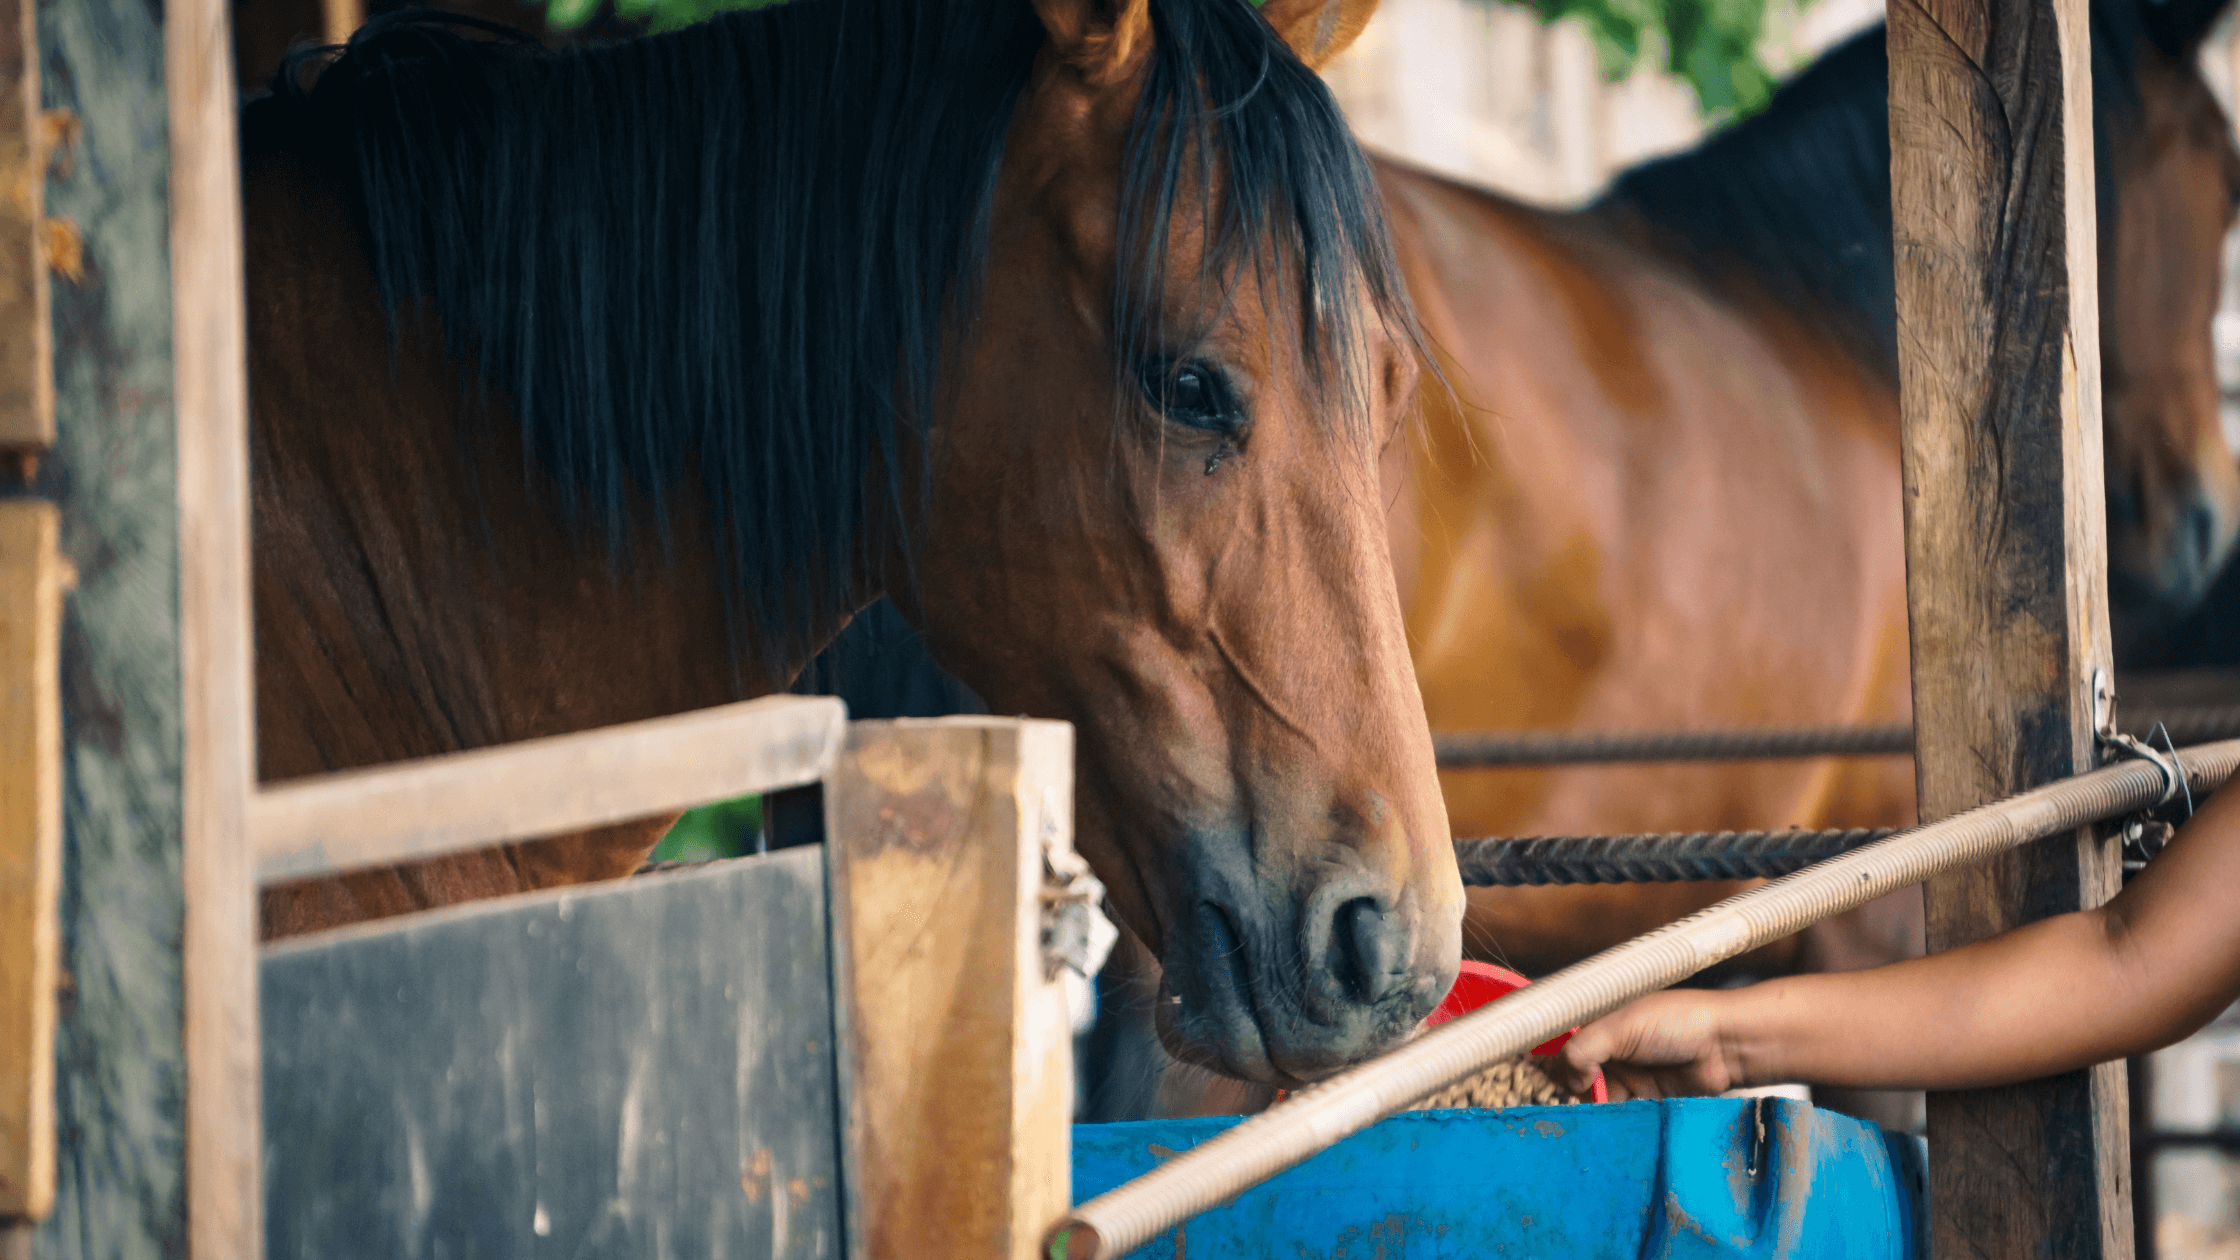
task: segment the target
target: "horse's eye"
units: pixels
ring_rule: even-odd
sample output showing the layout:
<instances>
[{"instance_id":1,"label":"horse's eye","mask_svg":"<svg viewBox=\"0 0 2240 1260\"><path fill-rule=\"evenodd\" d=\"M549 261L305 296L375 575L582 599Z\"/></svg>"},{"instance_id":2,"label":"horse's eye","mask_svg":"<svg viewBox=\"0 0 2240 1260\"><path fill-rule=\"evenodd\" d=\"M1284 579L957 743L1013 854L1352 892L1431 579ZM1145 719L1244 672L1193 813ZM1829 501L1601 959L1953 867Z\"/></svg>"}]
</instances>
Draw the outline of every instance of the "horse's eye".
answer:
<instances>
[{"instance_id":1,"label":"horse's eye","mask_svg":"<svg viewBox=\"0 0 2240 1260\"><path fill-rule=\"evenodd\" d=\"M1151 405L1171 421L1190 428L1218 434L1233 434L1244 425L1244 414L1224 370L1203 360L1157 362L1148 366L1141 375L1142 387Z\"/></svg>"}]
</instances>

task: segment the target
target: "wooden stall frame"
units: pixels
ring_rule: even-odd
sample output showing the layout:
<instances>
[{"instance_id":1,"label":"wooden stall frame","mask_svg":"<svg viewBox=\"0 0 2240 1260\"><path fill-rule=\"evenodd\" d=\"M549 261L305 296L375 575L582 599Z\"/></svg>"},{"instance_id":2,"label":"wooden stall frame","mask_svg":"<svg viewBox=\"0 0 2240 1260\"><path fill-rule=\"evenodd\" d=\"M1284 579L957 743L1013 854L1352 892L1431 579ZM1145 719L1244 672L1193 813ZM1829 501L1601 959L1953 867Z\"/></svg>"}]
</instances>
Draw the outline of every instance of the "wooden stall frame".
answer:
<instances>
[{"instance_id":1,"label":"wooden stall frame","mask_svg":"<svg viewBox=\"0 0 2240 1260\"><path fill-rule=\"evenodd\" d=\"M256 895L245 815L254 775L250 597L245 283L230 19L224 0L178 0L164 10L164 64L169 114L172 277L180 584L179 624L183 727L182 856L187 1251L195 1260L251 1260L262 1255L260 1087L255 989Z\"/></svg>"},{"instance_id":2,"label":"wooden stall frame","mask_svg":"<svg viewBox=\"0 0 2240 1260\"><path fill-rule=\"evenodd\" d=\"M1893 0L1888 11L1893 212L1909 602L1919 816L1932 821L2097 764L2091 681L2109 667L2088 0ZM1935 1255L1992 1257L2128 1257L2131 1253L2123 1063L2010 1087L1930 1096L1930 1222ZM2120 886L2118 852L2089 828L2069 841L2050 840L1925 885L1929 948L1948 949L2050 915L2100 904Z\"/></svg>"},{"instance_id":3,"label":"wooden stall frame","mask_svg":"<svg viewBox=\"0 0 2240 1260\"><path fill-rule=\"evenodd\" d=\"M847 724L843 704L831 698L778 696L673 717L292 782L250 796L249 828L269 868L284 872L436 855L525 835L587 827L733 795L821 784L830 890L848 1254L860 1258L1035 1256L1044 1232L1068 1207L1072 1050L1063 989L1046 962L1042 938L1046 869L1072 847L1072 729L1065 723L988 717Z\"/></svg>"},{"instance_id":4,"label":"wooden stall frame","mask_svg":"<svg viewBox=\"0 0 2240 1260\"><path fill-rule=\"evenodd\" d=\"M511 840L576 831L739 796L816 783L830 773L846 734L846 708L834 698L783 695L583 732L284 782L257 790L249 804L248 822L262 883L350 868L423 859Z\"/></svg>"},{"instance_id":5,"label":"wooden stall frame","mask_svg":"<svg viewBox=\"0 0 2240 1260\"><path fill-rule=\"evenodd\" d=\"M1044 962L1041 922L1045 864L1072 844L1073 731L1063 722L977 718L856 723L826 793L837 1036L850 1051L840 1081L849 1255L874 1260L940 1257L1034 1260L1047 1230L1070 1206L1071 1035L1063 989Z\"/></svg>"}]
</instances>

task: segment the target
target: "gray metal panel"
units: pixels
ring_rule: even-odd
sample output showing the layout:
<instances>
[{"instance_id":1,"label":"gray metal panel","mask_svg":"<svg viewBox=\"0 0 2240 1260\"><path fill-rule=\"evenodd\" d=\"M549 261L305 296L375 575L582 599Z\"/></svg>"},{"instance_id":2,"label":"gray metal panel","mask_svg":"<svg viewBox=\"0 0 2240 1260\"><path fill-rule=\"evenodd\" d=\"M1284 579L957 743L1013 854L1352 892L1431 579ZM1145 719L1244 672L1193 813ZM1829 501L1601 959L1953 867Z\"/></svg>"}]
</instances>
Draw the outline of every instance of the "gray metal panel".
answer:
<instances>
[{"instance_id":1,"label":"gray metal panel","mask_svg":"<svg viewBox=\"0 0 2240 1260\"><path fill-rule=\"evenodd\" d=\"M840 1255L835 1084L823 849L819 845L690 870L443 911L270 948L261 961L268 1255L274 1260L504 1260L559 1257L802 1258Z\"/></svg>"}]
</instances>

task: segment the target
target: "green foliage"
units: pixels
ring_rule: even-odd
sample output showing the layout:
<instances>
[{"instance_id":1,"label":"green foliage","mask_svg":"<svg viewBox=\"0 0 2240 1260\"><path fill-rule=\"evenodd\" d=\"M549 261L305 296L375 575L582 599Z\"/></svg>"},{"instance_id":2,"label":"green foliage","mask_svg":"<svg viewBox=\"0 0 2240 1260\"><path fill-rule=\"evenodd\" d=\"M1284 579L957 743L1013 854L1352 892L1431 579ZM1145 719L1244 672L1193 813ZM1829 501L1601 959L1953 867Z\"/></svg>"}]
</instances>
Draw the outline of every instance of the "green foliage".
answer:
<instances>
[{"instance_id":1,"label":"green foliage","mask_svg":"<svg viewBox=\"0 0 2240 1260\"><path fill-rule=\"evenodd\" d=\"M1666 69L1687 81L1695 91L1702 114L1725 117L1754 112L1768 100L1776 81L1757 53L1765 21L1766 0L1524 0L1544 22L1575 16L1584 22L1595 41L1604 78L1621 80L1633 70L1653 35L1659 36L1666 52Z\"/></svg>"},{"instance_id":2,"label":"green foliage","mask_svg":"<svg viewBox=\"0 0 2240 1260\"><path fill-rule=\"evenodd\" d=\"M1595 39L1602 74L1613 81L1627 76L1652 44L1662 44L1667 69L1692 85L1705 116L1730 117L1753 112L1768 100L1776 79L1756 53L1764 27L1766 0L1523 0L1544 22L1577 16ZM669 30L703 20L721 11L767 7L785 0L548 0L547 25L561 31L579 29L610 1L616 18L652 30Z\"/></svg>"},{"instance_id":3,"label":"green foliage","mask_svg":"<svg viewBox=\"0 0 2240 1260\"><path fill-rule=\"evenodd\" d=\"M646 29L656 31L675 29L701 21L725 11L770 7L785 0L612 0L613 15L626 22L645 25ZM565 31L578 29L596 15L604 0L548 0L547 25L554 30Z\"/></svg>"},{"instance_id":4,"label":"green foliage","mask_svg":"<svg viewBox=\"0 0 2240 1260\"><path fill-rule=\"evenodd\" d=\"M685 813L664 837L651 856L656 861L700 861L740 856L753 850L755 837L761 825L761 796L746 796L694 809Z\"/></svg>"}]
</instances>

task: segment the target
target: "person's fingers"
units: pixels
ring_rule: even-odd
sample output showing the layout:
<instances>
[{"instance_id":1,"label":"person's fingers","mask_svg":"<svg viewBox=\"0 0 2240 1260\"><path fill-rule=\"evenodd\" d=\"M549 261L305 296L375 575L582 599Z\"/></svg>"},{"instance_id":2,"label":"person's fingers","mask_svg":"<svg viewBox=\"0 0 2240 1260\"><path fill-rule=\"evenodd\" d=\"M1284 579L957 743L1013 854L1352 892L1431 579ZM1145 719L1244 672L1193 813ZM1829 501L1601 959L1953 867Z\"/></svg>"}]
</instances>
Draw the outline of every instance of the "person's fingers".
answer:
<instances>
[{"instance_id":1,"label":"person's fingers","mask_svg":"<svg viewBox=\"0 0 2240 1260\"><path fill-rule=\"evenodd\" d=\"M1595 1075L1602 1070L1602 1065L1608 1056L1596 1048L1598 1043L1581 1044L1587 1030L1582 1030L1580 1034L1575 1034L1556 1054L1544 1062L1548 1073L1558 1084L1574 1093L1583 1093L1590 1089Z\"/></svg>"},{"instance_id":2,"label":"person's fingers","mask_svg":"<svg viewBox=\"0 0 2240 1260\"><path fill-rule=\"evenodd\" d=\"M1656 1100L1665 1096L1655 1073L1614 1063L1605 1067L1604 1076L1609 1100L1613 1102L1637 1100Z\"/></svg>"}]
</instances>

